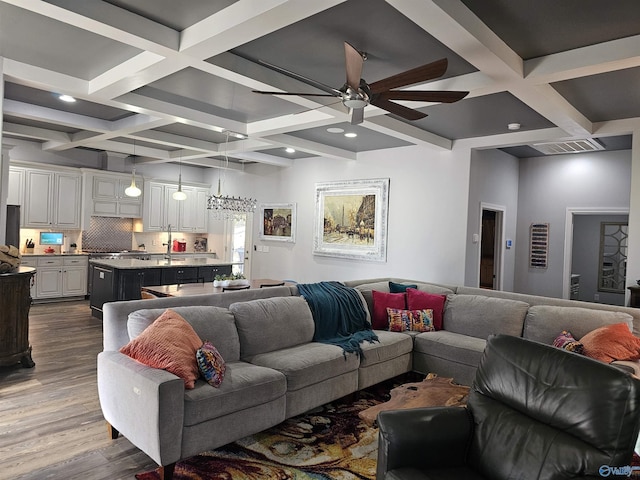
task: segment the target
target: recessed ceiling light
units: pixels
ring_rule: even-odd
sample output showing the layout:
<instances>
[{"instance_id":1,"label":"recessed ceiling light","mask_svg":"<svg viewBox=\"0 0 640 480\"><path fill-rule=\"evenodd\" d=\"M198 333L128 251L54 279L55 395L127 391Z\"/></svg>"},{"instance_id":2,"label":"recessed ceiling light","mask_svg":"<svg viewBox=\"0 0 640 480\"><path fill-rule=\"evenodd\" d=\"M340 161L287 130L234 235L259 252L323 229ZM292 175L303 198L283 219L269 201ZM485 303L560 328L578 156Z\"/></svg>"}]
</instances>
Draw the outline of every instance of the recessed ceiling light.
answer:
<instances>
[{"instance_id":1,"label":"recessed ceiling light","mask_svg":"<svg viewBox=\"0 0 640 480\"><path fill-rule=\"evenodd\" d=\"M348 138L353 138L357 137L357 133L353 132L348 132L343 135Z\"/></svg>"},{"instance_id":2,"label":"recessed ceiling light","mask_svg":"<svg viewBox=\"0 0 640 480\"><path fill-rule=\"evenodd\" d=\"M60 100L66 102L71 103L76 102L76 99L73 97L69 95L63 94L62 93L59 97Z\"/></svg>"},{"instance_id":3,"label":"recessed ceiling light","mask_svg":"<svg viewBox=\"0 0 640 480\"><path fill-rule=\"evenodd\" d=\"M344 131L344 129L336 127L329 127L331 128L327 128L327 132L332 133L343 133Z\"/></svg>"},{"instance_id":4,"label":"recessed ceiling light","mask_svg":"<svg viewBox=\"0 0 640 480\"><path fill-rule=\"evenodd\" d=\"M286 149L285 147L285 151L288 153L295 153L296 151L295 149L291 147L287 147Z\"/></svg>"},{"instance_id":5,"label":"recessed ceiling light","mask_svg":"<svg viewBox=\"0 0 640 480\"><path fill-rule=\"evenodd\" d=\"M513 131L518 130L519 130L521 126L520 123L512 123L508 124L508 129Z\"/></svg>"}]
</instances>

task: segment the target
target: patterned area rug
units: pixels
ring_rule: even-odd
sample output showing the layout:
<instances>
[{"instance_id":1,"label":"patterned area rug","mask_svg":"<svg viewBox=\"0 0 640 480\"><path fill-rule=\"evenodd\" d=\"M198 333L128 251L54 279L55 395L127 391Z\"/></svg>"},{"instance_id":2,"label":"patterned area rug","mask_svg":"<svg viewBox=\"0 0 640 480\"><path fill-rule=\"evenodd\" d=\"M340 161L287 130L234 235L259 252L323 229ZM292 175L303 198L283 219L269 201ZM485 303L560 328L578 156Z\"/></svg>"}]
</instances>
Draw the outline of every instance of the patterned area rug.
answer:
<instances>
[{"instance_id":1,"label":"patterned area rug","mask_svg":"<svg viewBox=\"0 0 640 480\"><path fill-rule=\"evenodd\" d=\"M389 399L389 390L398 384L385 383L362 391L355 400L342 399L288 420L275 427L255 435L250 436L215 450L204 453L180 462L175 467L174 480L227 480L231 479L256 480L290 479L305 480L336 479L340 480L375 479L377 451L377 428L366 425L358 416L359 412ZM135 475L138 480L157 480L161 478L156 470Z\"/></svg>"}]
</instances>

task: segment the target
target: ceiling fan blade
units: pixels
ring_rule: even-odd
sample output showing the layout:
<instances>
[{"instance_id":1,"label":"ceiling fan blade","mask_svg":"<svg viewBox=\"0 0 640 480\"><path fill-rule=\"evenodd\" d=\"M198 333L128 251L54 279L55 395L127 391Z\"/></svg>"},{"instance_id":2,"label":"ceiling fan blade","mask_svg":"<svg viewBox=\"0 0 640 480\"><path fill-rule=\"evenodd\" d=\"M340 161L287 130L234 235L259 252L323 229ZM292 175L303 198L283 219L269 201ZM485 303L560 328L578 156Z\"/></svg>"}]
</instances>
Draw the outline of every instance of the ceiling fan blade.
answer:
<instances>
[{"instance_id":1,"label":"ceiling fan blade","mask_svg":"<svg viewBox=\"0 0 640 480\"><path fill-rule=\"evenodd\" d=\"M357 91L360 85L363 63L363 57L357 49L347 42L344 42L345 54L346 78L346 82L348 86Z\"/></svg>"},{"instance_id":2,"label":"ceiling fan blade","mask_svg":"<svg viewBox=\"0 0 640 480\"><path fill-rule=\"evenodd\" d=\"M285 92L269 91L264 91L252 90L253 94L254 93L269 95L280 95L301 96L324 97L335 97L335 95L330 94L308 93Z\"/></svg>"},{"instance_id":3,"label":"ceiling fan blade","mask_svg":"<svg viewBox=\"0 0 640 480\"><path fill-rule=\"evenodd\" d=\"M419 101L429 102L450 103L456 102L467 96L469 92L463 91L409 91L387 91L379 94L380 97L389 100L396 100Z\"/></svg>"},{"instance_id":4,"label":"ceiling fan blade","mask_svg":"<svg viewBox=\"0 0 640 480\"><path fill-rule=\"evenodd\" d=\"M399 116L404 118L408 120L418 120L427 116L427 114L421 112L404 106L393 102L379 96L375 96L370 102L370 103L391 113Z\"/></svg>"},{"instance_id":5,"label":"ceiling fan blade","mask_svg":"<svg viewBox=\"0 0 640 480\"><path fill-rule=\"evenodd\" d=\"M393 89L402 87L440 77L445 74L448 64L448 60L445 58L392 76L373 83L369 85L372 93L378 93Z\"/></svg>"},{"instance_id":6,"label":"ceiling fan blade","mask_svg":"<svg viewBox=\"0 0 640 480\"><path fill-rule=\"evenodd\" d=\"M352 108L351 111L351 124L354 125L360 124L363 122L364 118L364 107L360 107L362 108Z\"/></svg>"},{"instance_id":7,"label":"ceiling fan blade","mask_svg":"<svg viewBox=\"0 0 640 480\"><path fill-rule=\"evenodd\" d=\"M339 90L314 80L269 63L262 60L258 60L258 63L268 68L285 75L300 81L316 88L332 95L340 97L343 94Z\"/></svg>"}]
</instances>

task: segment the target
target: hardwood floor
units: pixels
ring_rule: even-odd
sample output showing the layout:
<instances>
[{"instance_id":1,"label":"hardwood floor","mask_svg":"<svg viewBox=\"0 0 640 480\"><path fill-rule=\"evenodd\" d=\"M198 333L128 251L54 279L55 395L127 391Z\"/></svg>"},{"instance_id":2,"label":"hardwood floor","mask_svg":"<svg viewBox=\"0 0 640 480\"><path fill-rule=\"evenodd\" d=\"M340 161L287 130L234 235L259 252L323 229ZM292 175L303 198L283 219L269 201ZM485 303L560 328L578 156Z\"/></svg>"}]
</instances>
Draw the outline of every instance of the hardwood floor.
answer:
<instances>
[{"instance_id":1,"label":"hardwood floor","mask_svg":"<svg viewBox=\"0 0 640 480\"><path fill-rule=\"evenodd\" d=\"M36 366L31 369L20 367L0 367L0 478L17 480L30 479L100 480L133 479L135 473L154 468L157 464L122 437L110 440L99 405L96 380L96 356L102 349L102 322L91 316L88 301L32 305L30 313L30 341Z\"/></svg>"}]
</instances>

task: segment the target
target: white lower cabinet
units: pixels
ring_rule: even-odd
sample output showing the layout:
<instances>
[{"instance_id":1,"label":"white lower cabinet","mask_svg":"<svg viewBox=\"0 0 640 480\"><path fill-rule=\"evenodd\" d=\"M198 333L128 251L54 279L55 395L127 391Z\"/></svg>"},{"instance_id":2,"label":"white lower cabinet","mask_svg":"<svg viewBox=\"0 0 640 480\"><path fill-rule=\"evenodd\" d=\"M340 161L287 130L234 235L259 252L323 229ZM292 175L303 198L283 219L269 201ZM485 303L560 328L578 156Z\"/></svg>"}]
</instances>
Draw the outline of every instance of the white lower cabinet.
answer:
<instances>
[{"instance_id":1,"label":"white lower cabinet","mask_svg":"<svg viewBox=\"0 0 640 480\"><path fill-rule=\"evenodd\" d=\"M27 259L23 256L22 265L36 267L35 284L31 291L31 295L34 300L49 299L68 297L85 296L87 291L88 256L35 256Z\"/></svg>"}]
</instances>

